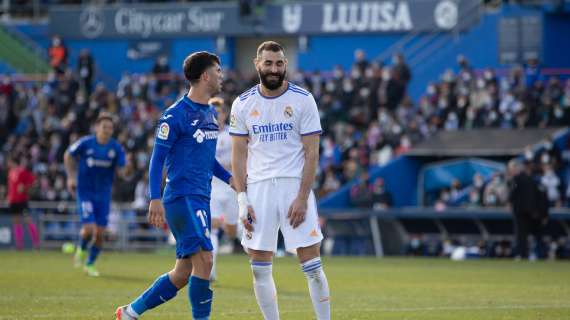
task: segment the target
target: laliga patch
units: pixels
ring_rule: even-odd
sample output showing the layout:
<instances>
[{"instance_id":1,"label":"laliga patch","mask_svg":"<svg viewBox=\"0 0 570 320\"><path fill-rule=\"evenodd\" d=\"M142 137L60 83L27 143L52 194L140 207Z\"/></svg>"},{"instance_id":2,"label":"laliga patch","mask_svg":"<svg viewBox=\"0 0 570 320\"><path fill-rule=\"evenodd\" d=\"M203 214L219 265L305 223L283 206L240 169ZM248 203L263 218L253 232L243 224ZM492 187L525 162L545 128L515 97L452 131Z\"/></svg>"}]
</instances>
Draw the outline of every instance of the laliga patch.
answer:
<instances>
[{"instance_id":1,"label":"laliga patch","mask_svg":"<svg viewBox=\"0 0 570 320\"><path fill-rule=\"evenodd\" d=\"M231 114L230 119L230 127L235 128L236 126L236 118L235 114Z\"/></svg>"},{"instance_id":2,"label":"laliga patch","mask_svg":"<svg viewBox=\"0 0 570 320\"><path fill-rule=\"evenodd\" d=\"M157 138L164 140L167 140L168 138L170 129L168 123L165 122L161 124L158 129Z\"/></svg>"}]
</instances>

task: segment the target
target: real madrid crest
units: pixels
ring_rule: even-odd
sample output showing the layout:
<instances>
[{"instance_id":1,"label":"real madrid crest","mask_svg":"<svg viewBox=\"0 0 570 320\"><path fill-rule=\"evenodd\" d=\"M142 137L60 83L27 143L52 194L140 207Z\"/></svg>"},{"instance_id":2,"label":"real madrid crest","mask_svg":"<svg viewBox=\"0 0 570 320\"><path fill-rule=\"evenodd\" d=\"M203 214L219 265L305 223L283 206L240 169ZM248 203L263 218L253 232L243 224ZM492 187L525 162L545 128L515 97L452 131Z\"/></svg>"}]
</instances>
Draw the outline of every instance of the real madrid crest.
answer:
<instances>
[{"instance_id":1,"label":"real madrid crest","mask_svg":"<svg viewBox=\"0 0 570 320\"><path fill-rule=\"evenodd\" d=\"M286 106L284 110L284 116L287 118L291 118L293 115L293 110L291 106Z\"/></svg>"}]
</instances>

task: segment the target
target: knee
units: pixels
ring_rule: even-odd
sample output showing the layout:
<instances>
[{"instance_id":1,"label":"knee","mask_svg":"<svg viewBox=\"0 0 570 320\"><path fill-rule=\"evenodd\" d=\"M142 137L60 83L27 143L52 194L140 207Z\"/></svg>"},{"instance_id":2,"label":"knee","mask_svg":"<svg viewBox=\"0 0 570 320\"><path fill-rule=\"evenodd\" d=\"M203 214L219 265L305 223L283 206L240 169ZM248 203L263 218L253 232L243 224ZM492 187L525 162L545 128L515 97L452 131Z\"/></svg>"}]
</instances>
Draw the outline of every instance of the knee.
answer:
<instances>
[{"instance_id":1,"label":"knee","mask_svg":"<svg viewBox=\"0 0 570 320\"><path fill-rule=\"evenodd\" d=\"M192 263L195 270L195 273L203 275L207 274L209 275L213 265L213 256L211 252L205 251L200 251L193 256Z\"/></svg>"},{"instance_id":2,"label":"knee","mask_svg":"<svg viewBox=\"0 0 570 320\"><path fill-rule=\"evenodd\" d=\"M96 228L95 231L94 236L95 234L95 241L100 242L102 242L104 237L104 234L105 230L101 228Z\"/></svg>"},{"instance_id":3,"label":"knee","mask_svg":"<svg viewBox=\"0 0 570 320\"><path fill-rule=\"evenodd\" d=\"M179 289L180 289L187 285L190 276L192 271L192 269L181 269L175 268L169 272L169 276L172 283Z\"/></svg>"},{"instance_id":4,"label":"knee","mask_svg":"<svg viewBox=\"0 0 570 320\"><path fill-rule=\"evenodd\" d=\"M303 263L309 260L316 258L320 256L320 243L316 244L309 247L299 248L297 250L297 254L300 262Z\"/></svg>"},{"instance_id":5,"label":"knee","mask_svg":"<svg viewBox=\"0 0 570 320\"><path fill-rule=\"evenodd\" d=\"M89 237L93 235L94 234L93 229L95 229L91 226L85 226L81 229L80 233L82 237Z\"/></svg>"},{"instance_id":6,"label":"knee","mask_svg":"<svg viewBox=\"0 0 570 320\"><path fill-rule=\"evenodd\" d=\"M211 253L207 253L202 255L202 264L205 270L211 270L213 266L213 256Z\"/></svg>"}]
</instances>

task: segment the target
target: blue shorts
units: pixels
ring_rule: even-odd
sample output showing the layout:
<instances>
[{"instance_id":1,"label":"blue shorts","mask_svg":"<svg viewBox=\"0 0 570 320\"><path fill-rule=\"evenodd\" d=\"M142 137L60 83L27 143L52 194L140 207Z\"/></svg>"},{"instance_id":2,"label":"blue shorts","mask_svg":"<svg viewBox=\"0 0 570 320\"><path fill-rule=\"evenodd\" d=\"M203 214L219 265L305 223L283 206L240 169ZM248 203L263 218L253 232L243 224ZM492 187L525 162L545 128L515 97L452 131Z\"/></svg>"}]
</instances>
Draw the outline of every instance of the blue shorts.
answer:
<instances>
[{"instance_id":1,"label":"blue shorts","mask_svg":"<svg viewBox=\"0 0 570 320\"><path fill-rule=\"evenodd\" d=\"M201 249L205 251L212 251L213 249L210 237L211 227L211 220L209 199L198 196L183 196L164 204L167 223L176 240L176 255L177 259L183 259L192 255Z\"/></svg>"},{"instance_id":2,"label":"blue shorts","mask_svg":"<svg viewBox=\"0 0 570 320\"><path fill-rule=\"evenodd\" d=\"M86 198L82 198L78 195L77 202L77 211L80 217L81 224L91 224L95 223L97 226L106 227L108 224L108 220L110 209L110 201L93 201Z\"/></svg>"}]
</instances>

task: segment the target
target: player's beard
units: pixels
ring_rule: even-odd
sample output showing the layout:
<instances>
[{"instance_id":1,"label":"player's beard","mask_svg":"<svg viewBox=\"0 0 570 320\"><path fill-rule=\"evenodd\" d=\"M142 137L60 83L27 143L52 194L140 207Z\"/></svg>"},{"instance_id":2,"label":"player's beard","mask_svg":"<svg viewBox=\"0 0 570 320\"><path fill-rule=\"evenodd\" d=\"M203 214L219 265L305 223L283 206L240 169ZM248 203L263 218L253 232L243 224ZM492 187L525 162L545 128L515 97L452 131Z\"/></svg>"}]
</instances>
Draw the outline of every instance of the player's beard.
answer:
<instances>
[{"instance_id":1,"label":"player's beard","mask_svg":"<svg viewBox=\"0 0 570 320\"><path fill-rule=\"evenodd\" d=\"M282 85L286 75L286 70L282 73L276 73L268 72L264 73L259 70L258 69L258 74L261 82L264 87L270 90L274 90L278 89ZM269 79L270 76L275 76L278 78L276 79Z\"/></svg>"}]
</instances>

